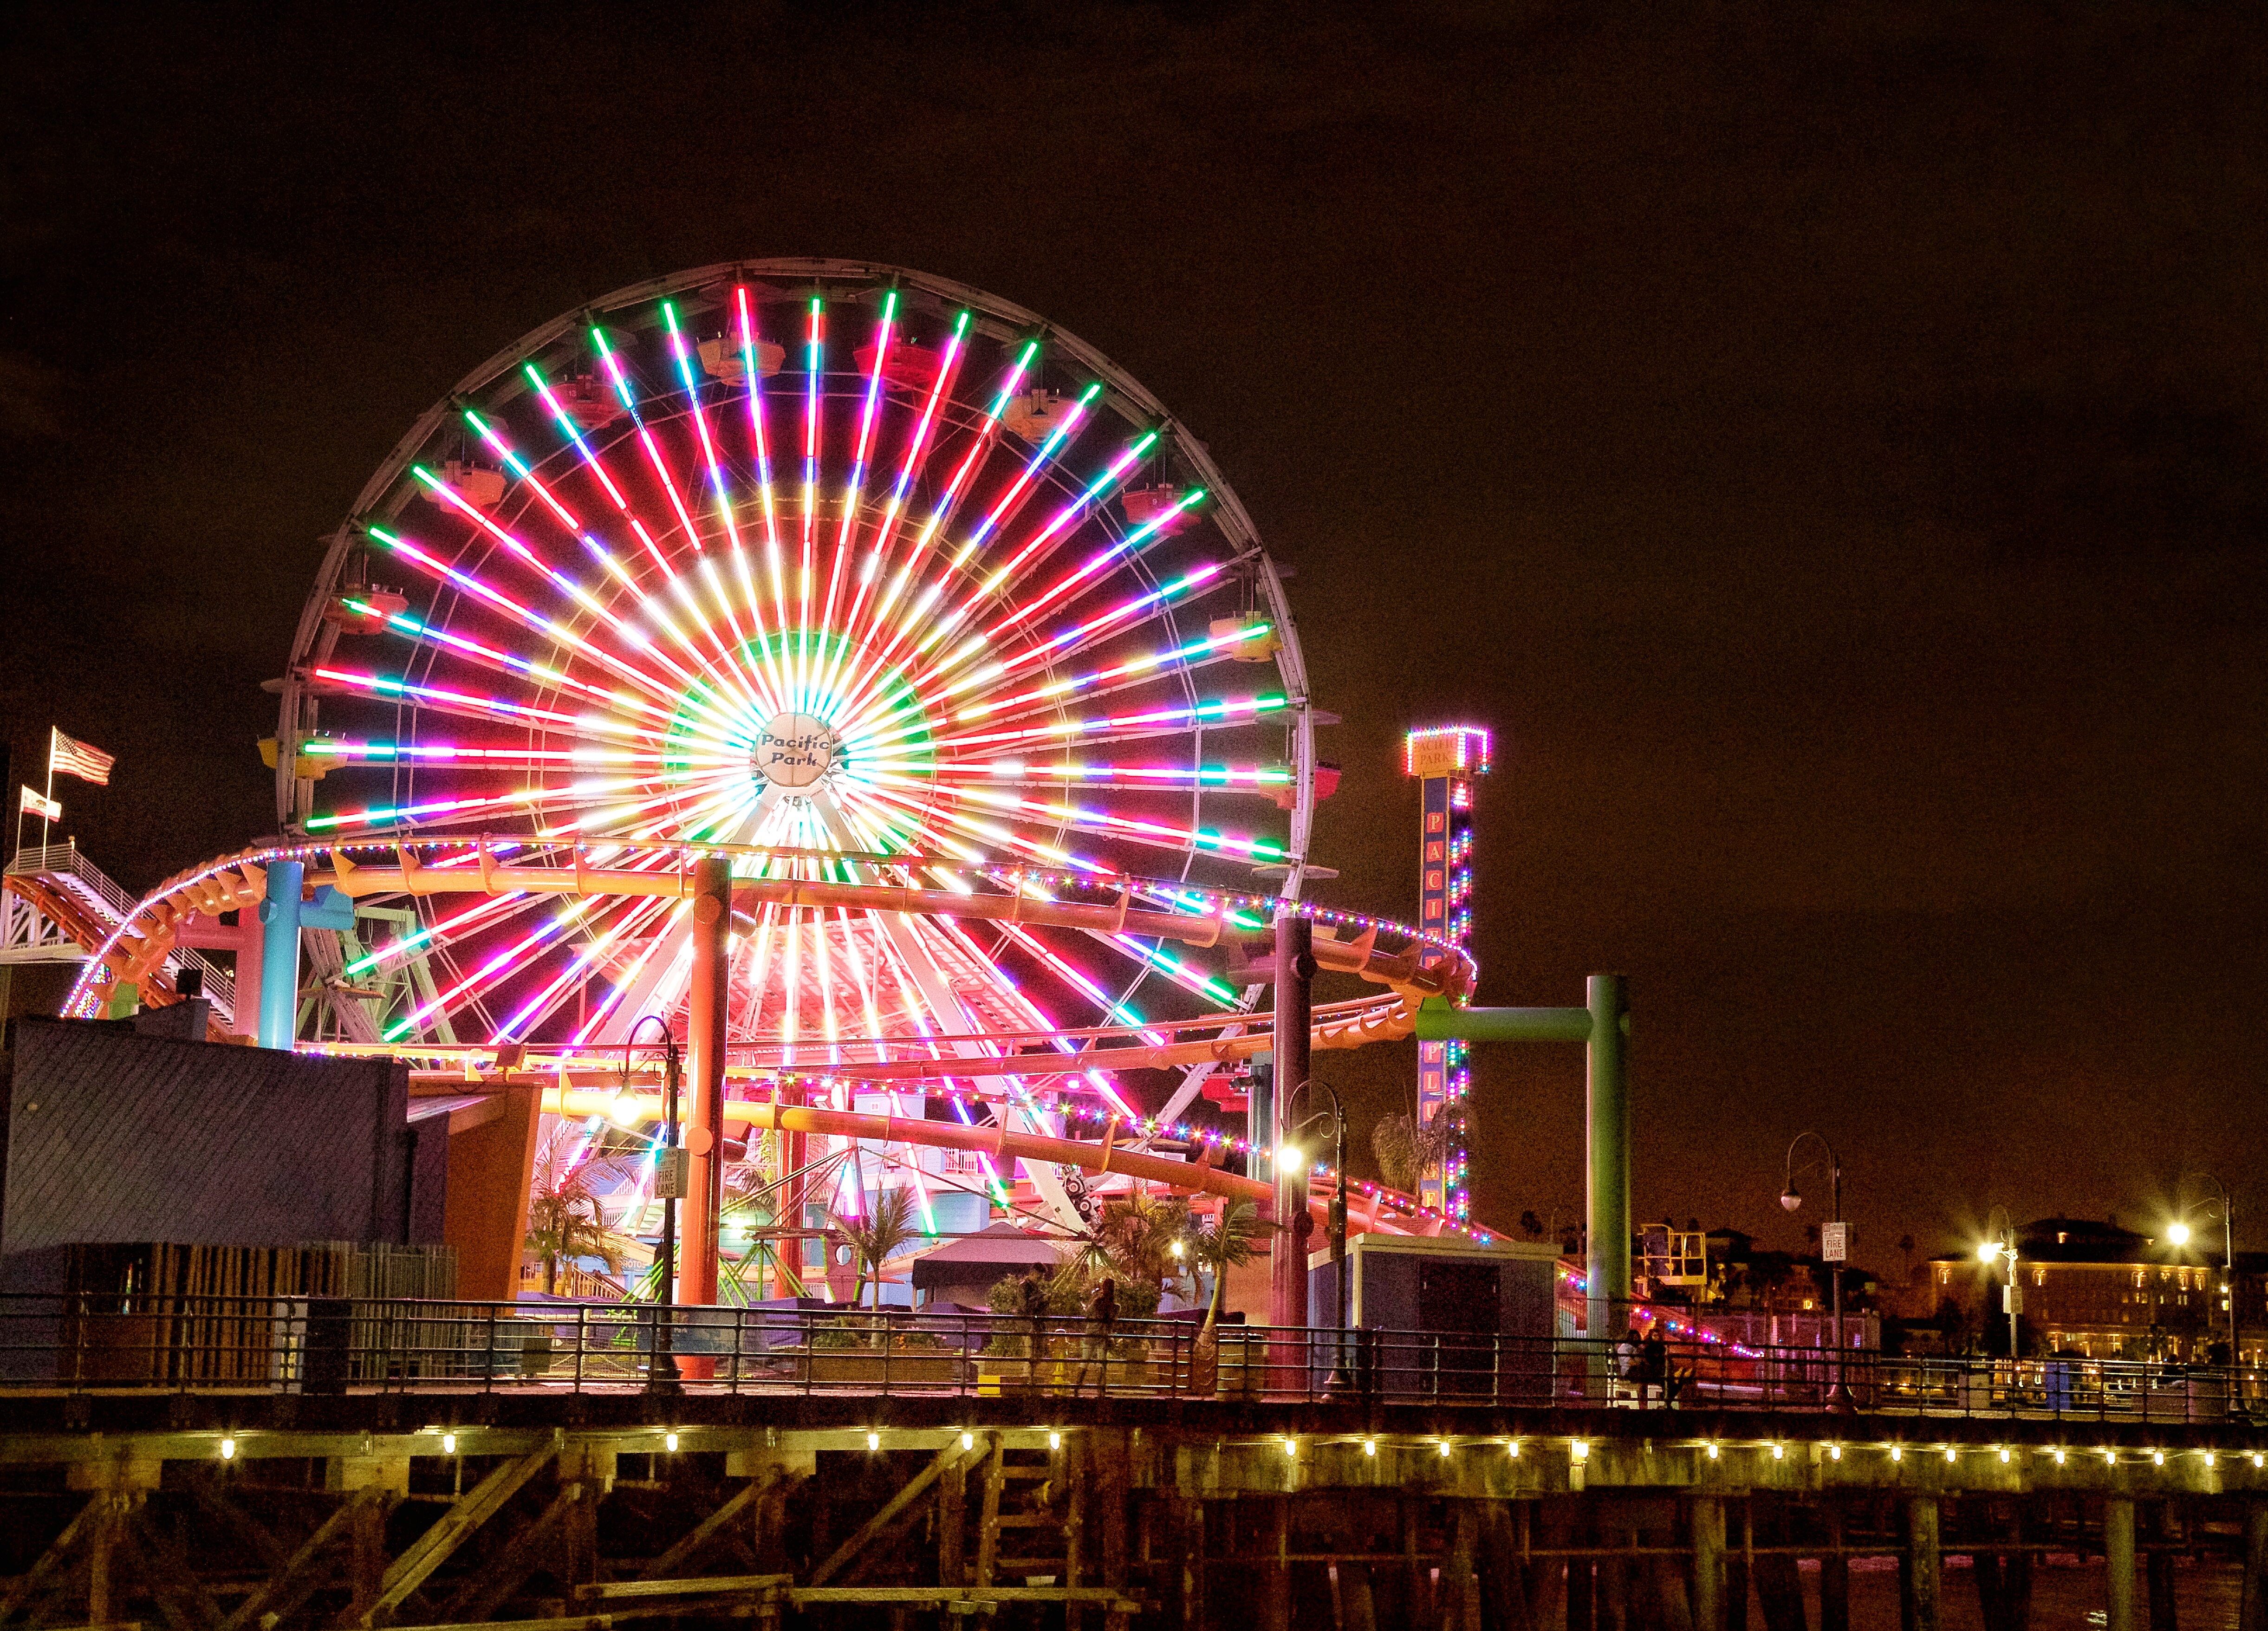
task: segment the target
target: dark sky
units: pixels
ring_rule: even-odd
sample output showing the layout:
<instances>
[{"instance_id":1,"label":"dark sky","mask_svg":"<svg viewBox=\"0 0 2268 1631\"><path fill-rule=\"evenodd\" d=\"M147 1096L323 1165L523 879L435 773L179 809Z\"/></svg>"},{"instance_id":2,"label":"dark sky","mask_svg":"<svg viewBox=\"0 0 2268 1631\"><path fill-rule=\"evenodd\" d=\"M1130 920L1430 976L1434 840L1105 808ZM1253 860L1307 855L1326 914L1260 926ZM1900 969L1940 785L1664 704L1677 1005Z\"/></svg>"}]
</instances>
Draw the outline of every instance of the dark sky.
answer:
<instances>
[{"instance_id":1,"label":"dark sky","mask_svg":"<svg viewBox=\"0 0 2268 1631\"><path fill-rule=\"evenodd\" d=\"M1633 980L1638 1208L1800 1238L1773 1202L1786 1140L1814 1125L1843 1147L1864 1260L1961 1241L1992 1206L2153 1220L2186 1164L2265 1201L2263 1025L2268 325L2268 35L2237 11L2187 6L1113 6L462 8L344 31L326 9L238 35L195 13L101 26L63 7L21 19L0 70L6 187L0 470L0 696L21 767L50 720L122 755L115 787L65 790L82 846L136 886L273 827L256 739L326 533L412 418L481 358L575 303L677 267L777 253L878 258L962 279L1042 312L1118 358L1206 441L1282 561L1344 784L1319 826L1333 902L1410 912L1416 795L1395 763L1402 729L1459 715L1494 724L1499 770L1484 795L1478 919L1484 1001L1578 1002L1586 971L1619 967ZM1574 1049L1482 1054L1479 1210L1496 1220L1581 1203L1580 1064ZM1366 1127L1412 1069L1409 1047L1332 1062Z\"/></svg>"}]
</instances>

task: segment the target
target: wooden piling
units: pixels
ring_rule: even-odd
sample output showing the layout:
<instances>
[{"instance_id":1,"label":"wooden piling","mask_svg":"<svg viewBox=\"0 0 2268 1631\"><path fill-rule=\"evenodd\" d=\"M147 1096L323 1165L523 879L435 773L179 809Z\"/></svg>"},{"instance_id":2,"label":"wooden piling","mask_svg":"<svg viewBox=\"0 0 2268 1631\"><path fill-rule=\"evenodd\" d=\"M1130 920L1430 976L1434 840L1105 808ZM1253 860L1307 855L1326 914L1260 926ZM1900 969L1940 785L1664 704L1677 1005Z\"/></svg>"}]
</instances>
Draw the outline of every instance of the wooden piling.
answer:
<instances>
[{"instance_id":1,"label":"wooden piling","mask_svg":"<svg viewBox=\"0 0 2268 1631\"><path fill-rule=\"evenodd\" d=\"M938 1511L939 1583L956 1587L964 1583L964 1547L967 1462L956 1462L940 1479Z\"/></svg>"},{"instance_id":2,"label":"wooden piling","mask_svg":"<svg viewBox=\"0 0 2268 1631\"><path fill-rule=\"evenodd\" d=\"M2155 1544L2146 1554L2145 1564L2149 1631L2178 1631L2176 1601L2175 1592L2175 1556L2163 1544L2170 1539L2169 1502L2154 1502L2147 1516L2147 1533Z\"/></svg>"},{"instance_id":3,"label":"wooden piling","mask_svg":"<svg viewBox=\"0 0 2268 1631\"><path fill-rule=\"evenodd\" d=\"M2133 1569L2135 1552L2134 1504L2131 1497L2115 1495L2105 1499L2102 1523L2102 1542L2106 1570L2106 1631L2134 1631Z\"/></svg>"},{"instance_id":4,"label":"wooden piling","mask_svg":"<svg viewBox=\"0 0 2268 1631\"><path fill-rule=\"evenodd\" d=\"M2255 1499L2245 1504L2243 1521L2243 1561L2238 1631L2268 1631L2268 1500Z\"/></svg>"},{"instance_id":5,"label":"wooden piling","mask_svg":"<svg viewBox=\"0 0 2268 1631\"><path fill-rule=\"evenodd\" d=\"M1454 1509L1451 1551L1447 1577L1443 1582L1446 1602L1445 1624L1461 1631L1483 1631L1478 1556L1478 1514L1475 1502L1461 1499L1452 1503Z\"/></svg>"},{"instance_id":6,"label":"wooden piling","mask_svg":"<svg viewBox=\"0 0 2268 1631\"><path fill-rule=\"evenodd\" d=\"M993 1434L986 1466L980 1515L978 1546L975 1584L981 1587L992 1585L995 1566L999 1554L1000 1514L1005 1447L1001 1435Z\"/></svg>"},{"instance_id":7,"label":"wooden piling","mask_svg":"<svg viewBox=\"0 0 2268 1631\"><path fill-rule=\"evenodd\" d=\"M1722 1500L1713 1496L1700 1496L1692 1501L1690 1519L1693 1566L1691 1611L1696 1631L1725 1631L1725 1516Z\"/></svg>"},{"instance_id":8,"label":"wooden piling","mask_svg":"<svg viewBox=\"0 0 2268 1631\"><path fill-rule=\"evenodd\" d=\"M1845 1512L1842 1502L1830 1500L1825 1507L1829 1544L1821 1557L1820 1604L1820 1631L1850 1631L1849 1590L1850 1576L1848 1555L1845 1549Z\"/></svg>"},{"instance_id":9,"label":"wooden piling","mask_svg":"<svg viewBox=\"0 0 2268 1631\"><path fill-rule=\"evenodd\" d=\"M1755 1545L1753 1498L1743 1495L1736 1500L1741 1542L1737 1549L1728 1549L1726 1562L1726 1583L1724 1601L1724 1631L1748 1631Z\"/></svg>"},{"instance_id":10,"label":"wooden piling","mask_svg":"<svg viewBox=\"0 0 2268 1631\"><path fill-rule=\"evenodd\" d=\"M1908 1536L1906 1550L1913 1631L1941 1631L1941 1595L1940 1511L1938 1498L1921 1495L1908 1501Z\"/></svg>"}]
</instances>

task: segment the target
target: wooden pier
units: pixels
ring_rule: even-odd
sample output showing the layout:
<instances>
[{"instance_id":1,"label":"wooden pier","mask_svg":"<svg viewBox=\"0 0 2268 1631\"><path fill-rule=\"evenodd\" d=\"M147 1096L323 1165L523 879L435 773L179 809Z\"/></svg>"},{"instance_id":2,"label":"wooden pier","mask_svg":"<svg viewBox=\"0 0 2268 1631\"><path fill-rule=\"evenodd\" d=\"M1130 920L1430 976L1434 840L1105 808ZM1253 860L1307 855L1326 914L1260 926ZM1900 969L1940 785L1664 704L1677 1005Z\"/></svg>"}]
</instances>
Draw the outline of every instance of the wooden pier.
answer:
<instances>
[{"instance_id":1,"label":"wooden pier","mask_svg":"<svg viewBox=\"0 0 2268 1631\"><path fill-rule=\"evenodd\" d=\"M519 1624L529 1631L659 1619L832 1627L968 1625L1181 1628L1502 1631L1808 1631L1799 1565L1817 1559L1817 1631L1845 1631L1853 1561L1895 1558L1905 1627L1934 1631L1946 1620L1944 1560L1962 1555L1985 1631L2028 1631L2035 1561L2048 1554L2102 1559L2107 1631L2174 1631L2174 1558L2214 1556L2243 1569L2241 1631L2264 1631L2262 1572L2268 1562L2268 1433L2237 1422L2178 1428L1759 1412L1518 1410L1252 1402L447 1392L329 1397L212 1392L0 1398L0 1626L163 1627L173 1631Z\"/></svg>"}]
</instances>

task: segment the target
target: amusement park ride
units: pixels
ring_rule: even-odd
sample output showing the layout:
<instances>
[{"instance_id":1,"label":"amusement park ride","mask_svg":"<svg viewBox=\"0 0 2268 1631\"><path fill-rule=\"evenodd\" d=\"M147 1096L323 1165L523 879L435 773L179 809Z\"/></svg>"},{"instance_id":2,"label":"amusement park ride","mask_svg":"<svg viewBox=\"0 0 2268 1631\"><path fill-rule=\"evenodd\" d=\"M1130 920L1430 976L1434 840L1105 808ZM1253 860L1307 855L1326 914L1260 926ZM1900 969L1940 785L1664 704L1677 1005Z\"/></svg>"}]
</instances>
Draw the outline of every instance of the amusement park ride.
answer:
<instances>
[{"instance_id":1,"label":"amusement park ride","mask_svg":"<svg viewBox=\"0 0 2268 1631\"><path fill-rule=\"evenodd\" d=\"M702 268L623 290L534 331L472 372L410 429L331 538L282 677L274 764L280 835L192 870L93 922L67 1014L170 1003L196 966L220 1035L273 1047L401 1055L427 1098L516 1092L528 1106L516 1193L522 1219L538 1140L621 1153L601 1216L625 1235L650 1234L666 1183L658 1015L685 1053L689 1170L677 1295L689 1302L795 1293L822 1276L822 1224L909 1186L930 1235L974 1233L998 1206L1072 1231L1126 1185L1276 1202L1262 1151L1238 1175L1216 1164L1233 1141L1182 1120L1206 1082L1271 1053L1279 1081L1307 1051L1419 1035L1421 1117L1451 1116L1450 1156L1421 1198L1363 1185L1351 1228L1491 1238L1469 1216L1464 1016L1545 1015L1493 1033L1591 1040L1620 1079L1618 985L1601 1010L1469 1010L1473 780L1489 768L1487 734L1462 727L1411 735L1407 768L1423 788L1421 921L1405 926L1308 903L1317 718L1281 575L1204 447L1109 358L1028 312L942 278L873 264L785 259ZM1281 1039L1256 966L1295 921L1320 972L1352 981Z\"/></svg>"}]
</instances>

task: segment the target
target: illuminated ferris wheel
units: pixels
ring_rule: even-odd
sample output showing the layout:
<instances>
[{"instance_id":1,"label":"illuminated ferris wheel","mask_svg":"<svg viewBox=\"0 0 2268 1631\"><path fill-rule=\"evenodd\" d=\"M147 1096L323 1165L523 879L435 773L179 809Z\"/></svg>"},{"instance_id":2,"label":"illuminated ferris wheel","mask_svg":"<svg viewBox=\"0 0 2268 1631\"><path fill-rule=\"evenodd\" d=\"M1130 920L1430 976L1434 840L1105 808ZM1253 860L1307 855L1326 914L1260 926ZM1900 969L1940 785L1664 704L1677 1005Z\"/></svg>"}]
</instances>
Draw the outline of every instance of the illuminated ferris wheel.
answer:
<instances>
[{"instance_id":1,"label":"illuminated ferris wheel","mask_svg":"<svg viewBox=\"0 0 2268 1631\"><path fill-rule=\"evenodd\" d=\"M656 840L720 849L741 874L1048 892L1116 879L1147 909L1176 909L1176 891L1300 892L1315 787L1306 676L1278 573L1206 453L1141 386L1089 346L995 297L909 270L842 261L773 261L703 268L619 291L533 332L464 379L396 448L332 541L283 680L276 790L284 831L328 843L384 844L485 834L497 854L573 853L593 864L670 865ZM1130 936L888 913L765 906L734 923L727 1036L816 1070L867 1040L1111 1025L1231 1009L1249 998L1193 952ZM367 1041L615 1044L645 1015L682 1016L692 936L682 899L526 897L508 892L380 901L313 959L323 990L302 1006L302 1033Z\"/></svg>"}]
</instances>

